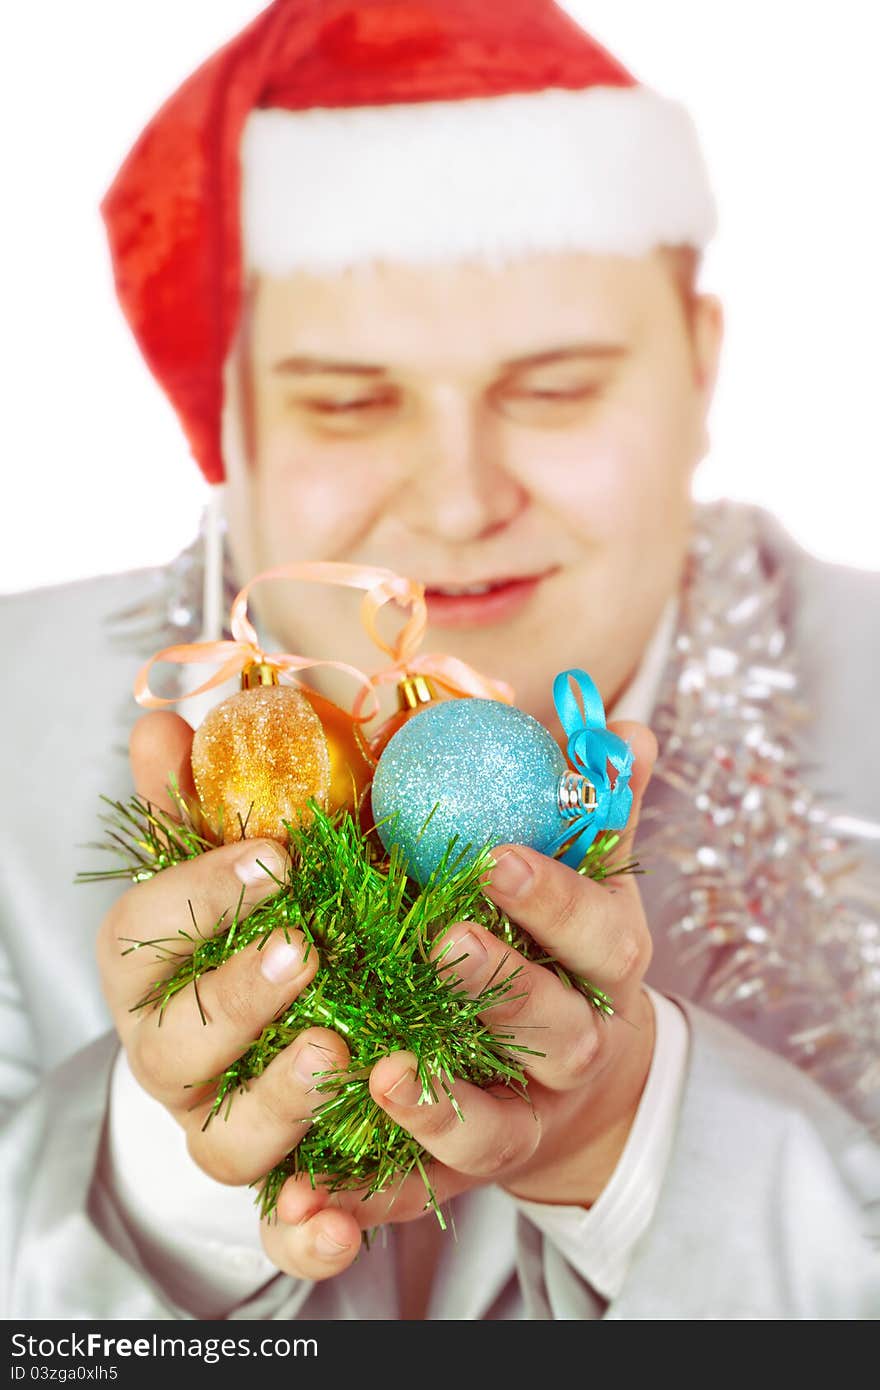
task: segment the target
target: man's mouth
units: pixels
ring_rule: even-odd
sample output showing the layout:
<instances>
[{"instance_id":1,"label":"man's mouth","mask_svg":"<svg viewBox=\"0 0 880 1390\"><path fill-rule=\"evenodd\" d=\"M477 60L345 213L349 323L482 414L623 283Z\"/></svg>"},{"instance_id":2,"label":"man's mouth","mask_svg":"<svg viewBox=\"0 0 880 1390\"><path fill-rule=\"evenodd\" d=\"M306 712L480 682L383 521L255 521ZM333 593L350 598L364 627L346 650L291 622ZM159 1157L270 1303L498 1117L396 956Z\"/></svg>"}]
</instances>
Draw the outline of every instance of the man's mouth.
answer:
<instances>
[{"instance_id":1,"label":"man's mouth","mask_svg":"<svg viewBox=\"0 0 880 1390\"><path fill-rule=\"evenodd\" d=\"M534 575L482 580L467 584L449 583L427 583L425 589L429 624L439 627L453 627L484 626L505 621L517 615L529 603L544 580L557 571L548 570Z\"/></svg>"}]
</instances>

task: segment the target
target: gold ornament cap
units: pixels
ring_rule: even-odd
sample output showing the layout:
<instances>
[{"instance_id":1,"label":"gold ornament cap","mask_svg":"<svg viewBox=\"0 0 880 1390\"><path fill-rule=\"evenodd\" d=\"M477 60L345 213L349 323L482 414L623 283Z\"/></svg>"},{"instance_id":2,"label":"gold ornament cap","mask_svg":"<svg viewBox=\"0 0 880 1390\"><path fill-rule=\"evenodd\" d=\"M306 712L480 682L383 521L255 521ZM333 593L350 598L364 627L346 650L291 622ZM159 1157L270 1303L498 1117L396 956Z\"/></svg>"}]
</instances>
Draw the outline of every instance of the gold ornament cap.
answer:
<instances>
[{"instance_id":1,"label":"gold ornament cap","mask_svg":"<svg viewBox=\"0 0 880 1390\"><path fill-rule=\"evenodd\" d=\"M250 663L244 667L241 673L241 689L245 690L268 686L279 686L279 676L278 669L269 662L255 662Z\"/></svg>"},{"instance_id":2,"label":"gold ornament cap","mask_svg":"<svg viewBox=\"0 0 880 1390\"><path fill-rule=\"evenodd\" d=\"M402 678L398 684L397 692L399 709L404 712L416 709L419 705L434 702L438 697L438 692L430 678L422 675L409 675Z\"/></svg>"},{"instance_id":3,"label":"gold ornament cap","mask_svg":"<svg viewBox=\"0 0 880 1390\"><path fill-rule=\"evenodd\" d=\"M412 674L401 678L397 684L398 710L383 723L370 741L371 756L374 760L378 760L390 740L400 727L413 715L440 698L433 682L427 676Z\"/></svg>"}]
</instances>

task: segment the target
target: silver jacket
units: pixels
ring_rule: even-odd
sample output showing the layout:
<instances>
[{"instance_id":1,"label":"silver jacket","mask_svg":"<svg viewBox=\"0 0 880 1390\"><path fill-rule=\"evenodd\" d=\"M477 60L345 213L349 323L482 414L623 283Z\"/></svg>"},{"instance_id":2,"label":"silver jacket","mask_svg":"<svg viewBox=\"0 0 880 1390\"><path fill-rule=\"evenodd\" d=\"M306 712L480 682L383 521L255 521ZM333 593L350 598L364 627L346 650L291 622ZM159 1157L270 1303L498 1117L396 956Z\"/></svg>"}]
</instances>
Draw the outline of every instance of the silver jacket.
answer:
<instances>
[{"instance_id":1,"label":"silver jacket","mask_svg":"<svg viewBox=\"0 0 880 1390\"><path fill-rule=\"evenodd\" d=\"M168 576L159 570L94 580L5 600L0 618L7 661L4 696L2 959L0 963L0 1095L3 1107L2 1313L6 1318L189 1318L185 1300L128 1233L102 1176L101 1159L109 1077L118 1045L98 983L93 947L100 920L118 889L111 885L73 886L77 871L95 866L100 796L128 797L127 731L138 714L130 688L147 651L115 640L111 615L164 603ZM683 1004L691 1027L688 1073L675 1145L653 1224L634 1255L624 1289L603 1315L615 1319L859 1318L880 1315L880 1158L867 1130L843 1104L783 1056L803 1009L808 1033L819 1015L799 996L788 1001L784 1034L761 989L747 1008L749 989L722 990L704 952L682 935L682 898L669 888L674 856L640 881L656 947L649 982ZM880 578L811 558L762 512L728 505L713 514L726 525L748 520L758 534L762 565L777 578L790 649L799 654L801 694L809 708L802 772L807 784L868 830L880 820L880 745L873 687L880 630ZM496 1189L484 1188L457 1200L458 1239L443 1254L447 1282L481 1289L476 1316L547 1319L595 1317L592 1295L553 1245ZM235 1318L394 1318L397 1312L392 1234L337 1279L316 1286L280 1275L227 1317ZM673 783L659 777L649 787L643 820L649 836L683 816ZM866 922L863 989L880 971L880 938ZM866 835L859 849L867 864L880 843ZM763 978L760 953L749 958L754 979ZM833 996L845 987L829 975L824 990ZM863 1090L872 1060L863 1056Z\"/></svg>"}]
</instances>

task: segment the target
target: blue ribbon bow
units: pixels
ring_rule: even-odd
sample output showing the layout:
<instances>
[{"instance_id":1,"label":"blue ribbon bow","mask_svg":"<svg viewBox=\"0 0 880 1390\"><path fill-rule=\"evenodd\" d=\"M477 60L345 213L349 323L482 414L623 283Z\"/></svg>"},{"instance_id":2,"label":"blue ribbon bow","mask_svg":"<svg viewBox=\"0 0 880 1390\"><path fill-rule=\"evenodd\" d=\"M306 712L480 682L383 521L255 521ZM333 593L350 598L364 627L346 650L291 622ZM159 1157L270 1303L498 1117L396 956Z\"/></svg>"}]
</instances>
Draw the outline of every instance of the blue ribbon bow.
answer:
<instances>
[{"instance_id":1,"label":"blue ribbon bow","mask_svg":"<svg viewBox=\"0 0 880 1390\"><path fill-rule=\"evenodd\" d=\"M599 832L606 829L624 829L629 818L633 800L629 780L633 764L633 753L628 743L606 728L604 705L596 685L585 671L573 669L561 673L554 679L553 696L557 713L568 739L567 756L574 768L585 775L595 788L597 803L594 809L583 808L566 821L563 829L546 850L547 854L555 854L575 836L573 841L560 857L569 866L577 868ZM615 784L611 786L608 763L617 773Z\"/></svg>"}]
</instances>

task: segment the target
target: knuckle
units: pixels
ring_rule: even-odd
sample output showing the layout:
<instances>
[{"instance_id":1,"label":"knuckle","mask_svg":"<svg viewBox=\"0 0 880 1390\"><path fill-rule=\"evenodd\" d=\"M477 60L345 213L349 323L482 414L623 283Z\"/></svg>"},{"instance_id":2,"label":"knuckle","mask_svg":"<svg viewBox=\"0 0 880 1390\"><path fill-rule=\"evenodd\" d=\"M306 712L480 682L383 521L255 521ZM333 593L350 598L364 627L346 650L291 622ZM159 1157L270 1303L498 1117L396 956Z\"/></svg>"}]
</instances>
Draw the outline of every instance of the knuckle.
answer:
<instances>
[{"instance_id":1,"label":"knuckle","mask_svg":"<svg viewBox=\"0 0 880 1390\"><path fill-rule=\"evenodd\" d=\"M462 1120L447 1100L445 1104L441 1101L436 1103L419 1105L415 1113L419 1118L419 1129L434 1139L441 1139L448 1135L455 1135L462 1125Z\"/></svg>"},{"instance_id":2,"label":"knuckle","mask_svg":"<svg viewBox=\"0 0 880 1390\"><path fill-rule=\"evenodd\" d=\"M646 922L640 935L641 943L641 963L640 967L641 973L644 977L650 967L653 957L653 939Z\"/></svg>"},{"instance_id":3,"label":"knuckle","mask_svg":"<svg viewBox=\"0 0 880 1390\"><path fill-rule=\"evenodd\" d=\"M573 1089L583 1084L592 1071L601 1048L602 1040L595 1022L591 1018L585 1026L576 1030L555 1065L558 1085L560 1089Z\"/></svg>"},{"instance_id":4,"label":"knuckle","mask_svg":"<svg viewBox=\"0 0 880 1390\"><path fill-rule=\"evenodd\" d=\"M580 920L582 900L580 894L575 887L568 887L562 893L558 901L555 914L555 929L561 933L565 933L568 929L578 926Z\"/></svg>"},{"instance_id":5,"label":"knuckle","mask_svg":"<svg viewBox=\"0 0 880 1390\"><path fill-rule=\"evenodd\" d=\"M291 1093L290 1078L286 1073L283 1077L277 1070L273 1075L270 1068L259 1080L259 1084L252 1086L252 1092L256 1102L264 1118L272 1129L288 1128L294 1121L305 1119L302 1109L302 1104L296 1105L295 1092Z\"/></svg>"},{"instance_id":6,"label":"knuckle","mask_svg":"<svg viewBox=\"0 0 880 1390\"><path fill-rule=\"evenodd\" d=\"M507 991L497 1003L490 1006L487 1015L494 1022L512 1022L528 1009L533 997L535 984L533 977L527 971L522 971L513 977L507 976L510 982L507 987Z\"/></svg>"},{"instance_id":7,"label":"knuckle","mask_svg":"<svg viewBox=\"0 0 880 1390\"><path fill-rule=\"evenodd\" d=\"M260 1023L254 986L249 974L241 968L242 961L233 959L214 972L213 981L214 1004L224 1018L238 1030L251 1030L256 1023Z\"/></svg>"},{"instance_id":8,"label":"knuckle","mask_svg":"<svg viewBox=\"0 0 880 1390\"><path fill-rule=\"evenodd\" d=\"M254 1176L243 1157L232 1144L227 1143L215 1127L213 1118L204 1129L200 1123L194 1123L187 1128L186 1139L189 1156L198 1167L216 1182L226 1186L242 1186L247 1184Z\"/></svg>"},{"instance_id":9,"label":"knuckle","mask_svg":"<svg viewBox=\"0 0 880 1390\"><path fill-rule=\"evenodd\" d=\"M145 1022L134 1034L127 1049L128 1058L131 1071L142 1088L155 1098L165 1100L173 1090L179 1090L182 1098L184 1091L182 1082L175 1086L168 1074L167 1058L156 1028Z\"/></svg>"},{"instance_id":10,"label":"knuckle","mask_svg":"<svg viewBox=\"0 0 880 1390\"><path fill-rule=\"evenodd\" d=\"M540 1138L540 1127L536 1120L535 1124L523 1134L505 1136L489 1148L484 1149L469 1167L474 1176L490 1181L523 1165L534 1153Z\"/></svg>"},{"instance_id":11,"label":"knuckle","mask_svg":"<svg viewBox=\"0 0 880 1390\"><path fill-rule=\"evenodd\" d=\"M350 1054L344 1042L329 1030L311 1029L304 1033L284 1051L252 1086L252 1093L263 1114L273 1128L283 1127L288 1133L292 1127L306 1123L317 1108L331 1097L331 1091L322 1084L332 1079L319 1074L342 1072L347 1068ZM319 1072L310 1088L295 1068L305 1046L316 1050Z\"/></svg>"},{"instance_id":12,"label":"knuckle","mask_svg":"<svg viewBox=\"0 0 880 1390\"><path fill-rule=\"evenodd\" d=\"M125 937L132 935L129 920L133 890L130 889L112 904L102 920L98 931L95 945L97 961L103 973L109 973L121 963L121 956L126 944Z\"/></svg>"},{"instance_id":13,"label":"knuckle","mask_svg":"<svg viewBox=\"0 0 880 1390\"><path fill-rule=\"evenodd\" d=\"M612 947L602 973L607 980L612 990L621 988L638 975L644 969L645 949L641 934L625 928L617 937Z\"/></svg>"},{"instance_id":14,"label":"knuckle","mask_svg":"<svg viewBox=\"0 0 880 1390\"><path fill-rule=\"evenodd\" d=\"M482 1179L491 1180L503 1173L510 1166L517 1156L517 1149L512 1145L504 1144L491 1150L487 1150L477 1156L476 1160L471 1166L471 1172Z\"/></svg>"}]
</instances>

